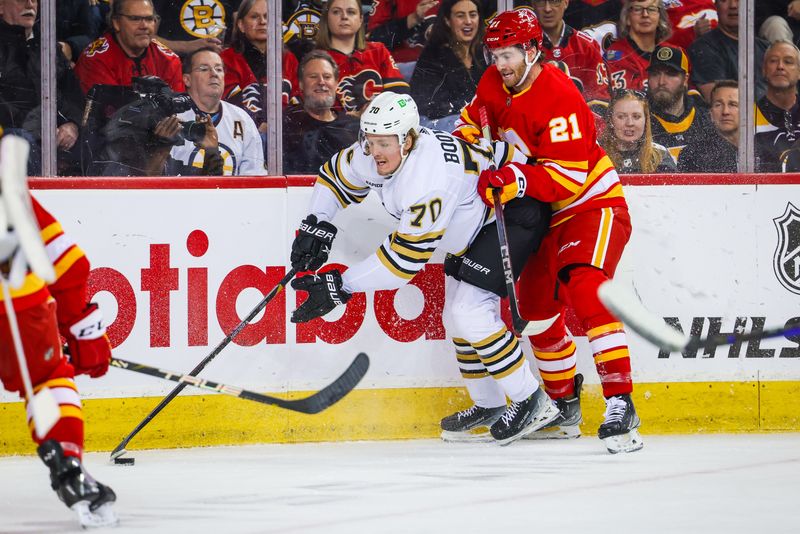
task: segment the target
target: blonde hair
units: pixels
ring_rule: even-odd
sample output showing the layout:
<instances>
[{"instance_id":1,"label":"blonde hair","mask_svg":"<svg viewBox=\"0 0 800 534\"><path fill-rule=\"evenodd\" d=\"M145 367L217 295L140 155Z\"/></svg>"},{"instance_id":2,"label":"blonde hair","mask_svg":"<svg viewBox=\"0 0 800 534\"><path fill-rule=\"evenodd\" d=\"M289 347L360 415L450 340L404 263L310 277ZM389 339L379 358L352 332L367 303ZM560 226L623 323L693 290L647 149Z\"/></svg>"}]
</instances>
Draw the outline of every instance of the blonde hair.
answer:
<instances>
[{"instance_id":1,"label":"blonde hair","mask_svg":"<svg viewBox=\"0 0 800 534\"><path fill-rule=\"evenodd\" d=\"M328 15L331 7L336 0L328 0L325 4L321 15L316 38L316 42L317 48L328 50L332 49L332 41L330 29L328 23ZM364 50L366 47L366 36L364 20L361 4L358 0L348 0L355 3L362 21L361 25L355 36L355 50Z\"/></svg>"},{"instance_id":2,"label":"blonde hair","mask_svg":"<svg viewBox=\"0 0 800 534\"><path fill-rule=\"evenodd\" d=\"M666 11L666 8L663 0L657 0L657 6L659 10L659 18L656 30L655 40L656 44L660 43L668 39L672 34L672 26ZM631 4L636 3L641 3L648 0L624 0L617 26L619 38L628 38L630 34L629 30L630 22L629 18L630 14Z\"/></svg>"},{"instance_id":3,"label":"blonde hair","mask_svg":"<svg viewBox=\"0 0 800 534\"><path fill-rule=\"evenodd\" d=\"M662 154L654 147L652 139L651 122L649 106L646 97L633 91L619 91L612 99L606 111L606 127L601 136L600 143L609 157L617 168L621 167L623 158L618 145L618 140L613 128L612 118L616 105L620 102L627 100L637 101L641 104L645 121L644 133L638 143L638 157L640 164L641 172L646 174L655 172L662 160Z\"/></svg>"}]
</instances>

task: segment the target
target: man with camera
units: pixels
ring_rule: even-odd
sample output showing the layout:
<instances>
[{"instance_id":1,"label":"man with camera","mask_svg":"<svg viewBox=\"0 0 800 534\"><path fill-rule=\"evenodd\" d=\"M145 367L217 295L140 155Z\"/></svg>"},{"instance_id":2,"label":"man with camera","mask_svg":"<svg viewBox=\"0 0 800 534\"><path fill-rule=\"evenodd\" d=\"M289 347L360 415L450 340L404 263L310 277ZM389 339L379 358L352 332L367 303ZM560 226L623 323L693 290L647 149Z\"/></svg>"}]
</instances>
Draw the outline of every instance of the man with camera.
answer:
<instances>
[{"instance_id":1,"label":"man with camera","mask_svg":"<svg viewBox=\"0 0 800 534\"><path fill-rule=\"evenodd\" d=\"M184 143L173 146L170 156L181 163L185 170L182 174L195 174L192 169L203 169L209 154L209 148L202 140L208 136L206 130L214 128L218 153L223 158L223 175L261 175L265 173L262 142L255 123L245 111L222 100L225 73L223 61L218 53L210 47L189 53L183 60L183 81L195 107L178 115L178 119L183 123ZM199 123L195 120L204 114L209 120Z\"/></svg>"}]
</instances>

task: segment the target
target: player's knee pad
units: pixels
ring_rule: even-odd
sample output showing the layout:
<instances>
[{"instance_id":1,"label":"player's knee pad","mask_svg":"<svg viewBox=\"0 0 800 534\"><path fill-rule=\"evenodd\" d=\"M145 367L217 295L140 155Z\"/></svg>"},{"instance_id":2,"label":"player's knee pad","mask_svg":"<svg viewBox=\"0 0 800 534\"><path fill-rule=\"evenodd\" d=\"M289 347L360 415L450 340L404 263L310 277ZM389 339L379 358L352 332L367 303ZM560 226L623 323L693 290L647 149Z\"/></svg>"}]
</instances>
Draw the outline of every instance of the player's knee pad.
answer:
<instances>
[{"instance_id":1,"label":"player's knee pad","mask_svg":"<svg viewBox=\"0 0 800 534\"><path fill-rule=\"evenodd\" d=\"M601 284L609 279L605 272L598 268L587 265L582 265L571 268L568 273L568 279L565 284L568 292L570 302L582 325L587 330L616 320L600 301L597 295L597 291Z\"/></svg>"}]
</instances>

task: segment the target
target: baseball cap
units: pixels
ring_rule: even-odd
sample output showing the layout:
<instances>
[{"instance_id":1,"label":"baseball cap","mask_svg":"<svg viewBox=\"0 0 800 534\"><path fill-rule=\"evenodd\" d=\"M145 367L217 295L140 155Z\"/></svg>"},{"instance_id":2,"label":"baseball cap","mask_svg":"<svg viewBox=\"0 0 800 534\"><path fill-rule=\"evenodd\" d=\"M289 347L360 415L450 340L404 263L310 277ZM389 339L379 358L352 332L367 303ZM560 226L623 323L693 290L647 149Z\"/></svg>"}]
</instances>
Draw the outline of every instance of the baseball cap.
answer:
<instances>
[{"instance_id":1,"label":"baseball cap","mask_svg":"<svg viewBox=\"0 0 800 534\"><path fill-rule=\"evenodd\" d=\"M688 75L690 72L690 63L687 55L681 48L667 45L657 46L652 54L650 63L647 69L648 71L656 67L663 66L679 72L681 71Z\"/></svg>"}]
</instances>

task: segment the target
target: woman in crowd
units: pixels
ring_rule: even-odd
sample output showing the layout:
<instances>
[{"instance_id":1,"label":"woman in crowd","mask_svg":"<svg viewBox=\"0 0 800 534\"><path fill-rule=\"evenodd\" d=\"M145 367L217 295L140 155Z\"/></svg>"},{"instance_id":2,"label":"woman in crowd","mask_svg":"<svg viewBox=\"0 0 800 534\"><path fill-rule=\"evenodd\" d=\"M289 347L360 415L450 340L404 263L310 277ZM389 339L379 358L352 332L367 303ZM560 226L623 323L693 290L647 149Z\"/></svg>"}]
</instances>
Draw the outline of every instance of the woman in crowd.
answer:
<instances>
[{"instance_id":1,"label":"woman in crowd","mask_svg":"<svg viewBox=\"0 0 800 534\"><path fill-rule=\"evenodd\" d=\"M671 24L666 11L663 0L624 0L617 27L618 38L606 50L606 58L612 91L626 89L643 90L648 79L647 72L651 54L659 44L667 40L672 34Z\"/></svg>"},{"instance_id":2,"label":"woman in crowd","mask_svg":"<svg viewBox=\"0 0 800 534\"><path fill-rule=\"evenodd\" d=\"M674 162L665 147L652 142L649 105L644 94L632 91L621 91L614 96L608 108L606 120L606 127L600 139L600 143L614 164L619 173L654 173L675 172L676 168Z\"/></svg>"},{"instance_id":3,"label":"woman in crowd","mask_svg":"<svg viewBox=\"0 0 800 534\"><path fill-rule=\"evenodd\" d=\"M336 91L339 105L348 112L359 116L374 95L384 90L400 93L408 93L409 89L386 46L382 43L366 41L361 2L357 0L329 0L323 11L317 36L317 47L328 52L337 64L340 71L340 80Z\"/></svg>"},{"instance_id":4,"label":"woman in crowd","mask_svg":"<svg viewBox=\"0 0 800 534\"><path fill-rule=\"evenodd\" d=\"M484 24L478 0L444 0L440 7L427 44L419 58L411 80L411 90L414 100L418 103L422 125L450 131L462 107L467 104L475 93L478 81L487 67L481 48Z\"/></svg>"}]
</instances>

